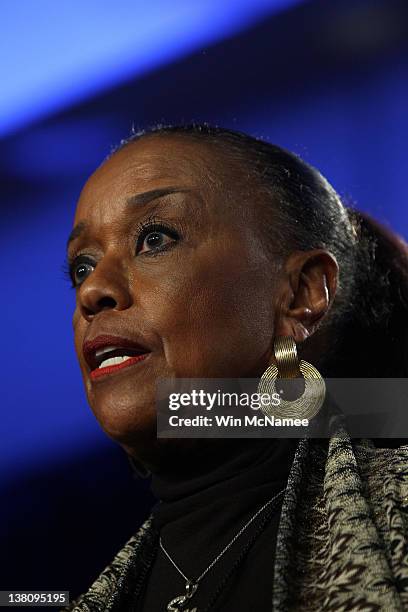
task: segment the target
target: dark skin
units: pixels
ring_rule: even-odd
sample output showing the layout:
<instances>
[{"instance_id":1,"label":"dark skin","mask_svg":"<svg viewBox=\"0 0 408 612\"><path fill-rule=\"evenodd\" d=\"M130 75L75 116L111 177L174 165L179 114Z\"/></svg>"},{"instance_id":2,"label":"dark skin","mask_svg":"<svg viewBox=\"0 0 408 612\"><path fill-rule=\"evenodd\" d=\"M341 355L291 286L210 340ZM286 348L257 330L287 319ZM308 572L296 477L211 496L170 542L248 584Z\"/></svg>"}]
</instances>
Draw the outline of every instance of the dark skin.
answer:
<instances>
[{"instance_id":1,"label":"dark skin","mask_svg":"<svg viewBox=\"0 0 408 612\"><path fill-rule=\"evenodd\" d=\"M274 360L273 341L276 335L291 335L298 344L315 333L331 306L336 292L338 267L334 256L322 249L305 252L294 252L284 261L272 261L263 244L257 223L257 202L242 206L242 169L211 145L176 136L155 136L136 141L116 153L91 176L81 193L73 225L84 222L87 228L69 244L69 259L85 254L89 262L78 281L73 322L76 349L89 403L103 430L129 453L153 471L170 464L176 447L180 456L187 452L191 458L208 444L226 448L225 441L165 440L156 438L155 384L156 378L189 377L215 378L258 377ZM148 359L93 382L81 348L84 341L100 334L109 334L142 340L150 352ZM175 191L144 203L127 202L135 195L170 187ZM140 225L153 215L155 221L169 226L171 232L147 228L139 243Z\"/></svg>"}]
</instances>

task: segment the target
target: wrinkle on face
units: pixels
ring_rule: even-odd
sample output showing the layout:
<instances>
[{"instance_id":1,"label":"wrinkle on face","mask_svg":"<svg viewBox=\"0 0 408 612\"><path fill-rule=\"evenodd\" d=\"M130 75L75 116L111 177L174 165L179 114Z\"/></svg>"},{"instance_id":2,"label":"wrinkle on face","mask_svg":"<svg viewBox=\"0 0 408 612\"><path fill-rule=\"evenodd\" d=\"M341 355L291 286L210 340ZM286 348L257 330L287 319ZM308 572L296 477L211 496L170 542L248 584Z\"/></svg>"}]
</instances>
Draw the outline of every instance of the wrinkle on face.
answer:
<instances>
[{"instance_id":1,"label":"wrinkle on face","mask_svg":"<svg viewBox=\"0 0 408 612\"><path fill-rule=\"evenodd\" d=\"M155 384L158 377L252 377L265 370L274 326L274 275L258 235L254 200L250 209L241 198L242 189L239 168L210 146L186 138L145 138L126 146L115 154L94 173L82 190L74 222L86 221L91 229L82 242L74 242L71 247L93 251L99 263L77 291L77 306L74 316L76 346L89 403L103 429L116 441L140 449L153 436L156 419L155 404ZM117 332L139 330L152 339L154 353L141 378L134 367L134 376L123 377L121 384L91 385L81 352L84 336L97 333L102 324ZM178 218L185 229L183 239L171 250L154 258L134 255L135 230L141 220L156 213L165 219ZM141 210L126 201L134 194L175 184L192 191L191 195L171 194ZM90 297L91 286L95 295L129 292L129 306L121 310L113 308L98 312L96 299ZM95 307L94 315L87 318L81 312L86 301L88 311Z\"/></svg>"}]
</instances>

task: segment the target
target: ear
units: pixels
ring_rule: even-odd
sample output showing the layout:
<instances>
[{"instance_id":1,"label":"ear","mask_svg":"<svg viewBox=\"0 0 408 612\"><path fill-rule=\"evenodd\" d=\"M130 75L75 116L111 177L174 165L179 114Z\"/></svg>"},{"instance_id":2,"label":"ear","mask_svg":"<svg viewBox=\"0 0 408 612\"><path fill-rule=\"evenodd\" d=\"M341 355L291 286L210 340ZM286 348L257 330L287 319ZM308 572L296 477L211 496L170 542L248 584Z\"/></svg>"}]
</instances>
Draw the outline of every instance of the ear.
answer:
<instances>
[{"instance_id":1,"label":"ear","mask_svg":"<svg viewBox=\"0 0 408 612\"><path fill-rule=\"evenodd\" d=\"M296 343L301 342L314 333L328 312L332 304L337 288L339 268L335 257L330 252L323 249L317 249L309 251L296 251L289 256L285 263L276 311L275 328L275 335L292 336Z\"/></svg>"}]
</instances>

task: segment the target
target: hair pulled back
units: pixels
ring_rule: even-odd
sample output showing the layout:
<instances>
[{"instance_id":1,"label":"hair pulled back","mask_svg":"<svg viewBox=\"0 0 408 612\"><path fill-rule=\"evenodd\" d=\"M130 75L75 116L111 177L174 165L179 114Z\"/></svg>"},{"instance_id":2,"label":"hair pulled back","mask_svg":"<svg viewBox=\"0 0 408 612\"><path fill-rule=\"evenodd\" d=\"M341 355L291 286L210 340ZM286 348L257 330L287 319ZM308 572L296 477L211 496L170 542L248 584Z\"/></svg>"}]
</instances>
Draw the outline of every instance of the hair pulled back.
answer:
<instances>
[{"instance_id":1,"label":"hair pulled back","mask_svg":"<svg viewBox=\"0 0 408 612\"><path fill-rule=\"evenodd\" d=\"M284 258L294 250L328 249L336 258L339 266L339 284L332 308L316 332L298 347L299 355L324 332L330 340L329 349L315 363L325 377L407 377L408 371L408 244L397 235L367 214L345 205L338 194L317 169L283 148L240 132L204 124L192 124L179 126L157 126L152 129L135 133L121 142L117 150L141 138L175 135L212 143L233 160L240 163L252 190L255 184L265 195L259 215L263 234L272 253Z\"/></svg>"}]
</instances>

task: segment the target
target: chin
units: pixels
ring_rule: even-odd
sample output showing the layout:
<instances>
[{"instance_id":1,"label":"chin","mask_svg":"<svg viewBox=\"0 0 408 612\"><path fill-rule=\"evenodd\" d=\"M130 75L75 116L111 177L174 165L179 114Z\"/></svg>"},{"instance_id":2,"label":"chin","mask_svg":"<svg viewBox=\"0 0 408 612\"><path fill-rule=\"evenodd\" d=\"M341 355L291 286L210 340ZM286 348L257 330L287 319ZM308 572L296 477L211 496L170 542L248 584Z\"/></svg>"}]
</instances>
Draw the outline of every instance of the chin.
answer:
<instances>
[{"instance_id":1,"label":"chin","mask_svg":"<svg viewBox=\"0 0 408 612\"><path fill-rule=\"evenodd\" d=\"M155 405L150 402L146 403L140 402L136 404L133 402L110 402L105 399L104 401L94 402L91 405L92 410L103 431L112 439L121 444L131 444L153 438L156 439L157 435L156 410Z\"/></svg>"}]
</instances>

